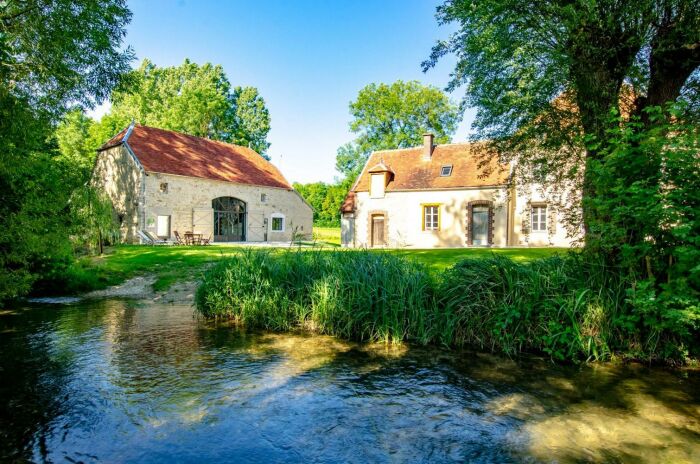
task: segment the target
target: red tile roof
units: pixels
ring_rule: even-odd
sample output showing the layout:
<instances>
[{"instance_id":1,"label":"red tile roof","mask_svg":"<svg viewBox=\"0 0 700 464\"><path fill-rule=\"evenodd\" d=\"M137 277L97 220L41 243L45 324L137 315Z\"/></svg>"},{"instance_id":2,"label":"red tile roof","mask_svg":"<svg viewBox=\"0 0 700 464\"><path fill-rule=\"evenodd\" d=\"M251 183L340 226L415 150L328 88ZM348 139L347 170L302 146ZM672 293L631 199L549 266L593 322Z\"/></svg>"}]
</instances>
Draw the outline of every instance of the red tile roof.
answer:
<instances>
[{"instance_id":1,"label":"red tile roof","mask_svg":"<svg viewBox=\"0 0 700 464\"><path fill-rule=\"evenodd\" d=\"M434 147L430 160L423 159L423 147L404 149L377 151L372 153L355 185L341 207L341 212L352 212L354 208L354 200L355 192L369 191L370 174L377 165L382 165L393 173L392 180L386 185L386 191L450 189L497 186L507 183L508 173L508 166L498 162L494 156L489 156L481 144L454 144L438 145ZM452 165L451 176L441 176L441 167ZM366 167L373 166L372 170Z\"/></svg>"},{"instance_id":2,"label":"red tile roof","mask_svg":"<svg viewBox=\"0 0 700 464\"><path fill-rule=\"evenodd\" d=\"M277 168L252 149L245 147L188 135L172 131L139 125L135 125L127 139L128 144L146 171L217 180L244 184L292 189L292 187ZM125 129L103 145L100 150L106 149L121 144L129 129Z\"/></svg>"}]
</instances>

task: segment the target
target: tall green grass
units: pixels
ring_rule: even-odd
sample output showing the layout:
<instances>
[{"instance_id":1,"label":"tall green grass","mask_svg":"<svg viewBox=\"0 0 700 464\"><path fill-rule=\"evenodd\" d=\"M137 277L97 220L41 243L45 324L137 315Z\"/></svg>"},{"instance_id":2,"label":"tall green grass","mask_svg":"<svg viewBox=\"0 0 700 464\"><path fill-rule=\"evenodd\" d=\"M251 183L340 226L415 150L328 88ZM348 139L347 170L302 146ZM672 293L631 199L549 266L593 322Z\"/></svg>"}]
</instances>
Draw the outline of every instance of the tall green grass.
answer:
<instances>
[{"instance_id":1,"label":"tall green grass","mask_svg":"<svg viewBox=\"0 0 700 464\"><path fill-rule=\"evenodd\" d=\"M206 273L196 295L197 307L202 314L209 317L233 319L246 326L277 330L287 330L297 327L307 327L319 332L356 340L395 341L415 339L425 343L430 340L431 318L435 311L433 287L427 271L423 266L389 254L380 254L363 251L306 251L292 250L282 253L260 250L247 250L235 258L221 262Z\"/></svg>"},{"instance_id":2,"label":"tall green grass","mask_svg":"<svg viewBox=\"0 0 700 464\"><path fill-rule=\"evenodd\" d=\"M294 251L277 253L261 250L247 250L236 257L220 263L208 271L196 295L197 308L204 316L231 319L246 326L280 331L302 328L355 340L431 343L447 346L472 346L513 355L522 352L546 353L555 360L605 360L616 354L635 358L682 357L681 350L670 356L659 351L658 345L645 342L646 329L628 300L631 285L621 275L577 253L553 256L523 264L501 256L465 260L438 274L428 272L423 264L394 254L363 251Z\"/></svg>"},{"instance_id":3,"label":"tall green grass","mask_svg":"<svg viewBox=\"0 0 700 464\"><path fill-rule=\"evenodd\" d=\"M444 344L471 345L512 354L524 351L542 351L557 359L607 359L611 353L611 347L618 345L612 323L624 310L626 284L614 273L604 272L577 254L566 256L554 256L523 264L501 257L463 261L445 272L440 285L440 305L444 310L438 337Z\"/></svg>"}]
</instances>

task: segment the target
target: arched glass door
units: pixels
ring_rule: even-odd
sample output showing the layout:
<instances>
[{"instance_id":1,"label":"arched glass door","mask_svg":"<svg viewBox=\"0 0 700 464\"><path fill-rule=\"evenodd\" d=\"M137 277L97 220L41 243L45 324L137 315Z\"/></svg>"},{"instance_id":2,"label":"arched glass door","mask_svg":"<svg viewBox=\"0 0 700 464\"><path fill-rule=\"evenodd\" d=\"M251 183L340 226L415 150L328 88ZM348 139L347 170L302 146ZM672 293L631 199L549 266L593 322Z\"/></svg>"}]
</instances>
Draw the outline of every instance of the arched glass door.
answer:
<instances>
[{"instance_id":1,"label":"arched glass door","mask_svg":"<svg viewBox=\"0 0 700 464\"><path fill-rule=\"evenodd\" d=\"M214 211L214 241L219 242L246 241L246 203L234 197L220 197L212 200L212 207Z\"/></svg>"}]
</instances>

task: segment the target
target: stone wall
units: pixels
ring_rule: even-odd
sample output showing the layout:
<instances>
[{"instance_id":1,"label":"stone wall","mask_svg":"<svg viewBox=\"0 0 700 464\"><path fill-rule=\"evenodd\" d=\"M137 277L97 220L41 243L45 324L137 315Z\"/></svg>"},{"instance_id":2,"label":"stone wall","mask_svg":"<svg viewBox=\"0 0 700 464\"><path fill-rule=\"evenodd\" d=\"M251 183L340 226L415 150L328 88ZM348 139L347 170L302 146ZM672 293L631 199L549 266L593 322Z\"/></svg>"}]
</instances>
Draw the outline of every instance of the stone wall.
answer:
<instances>
[{"instance_id":1,"label":"stone wall","mask_svg":"<svg viewBox=\"0 0 700 464\"><path fill-rule=\"evenodd\" d=\"M204 179L157 173L148 173L145 182L145 201L144 208L146 229L155 233L157 216L171 216L171 234L176 230L182 235L186 230L213 237L213 217L212 200L219 197L235 197L246 203L247 214L246 241L256 242L269 241L290 241L295 230L309 238L311 237L313 215L311 207L305 203L296 191L271 187L254 186ZM284 216L284 232L272 231L272 215Z\"/></svg>"},{"instance_id":2,"label":"stone wall","mask_svg":"<svg viewBox=\"0 0 700 464\"><path fill-rule=\"evenodd\" d=\"M140 228L139 205L143 203L142 192L144 175L136 161L126 148L122 146L117 146L98 153L92 175L92 184L104 191L111 200L113 204L117 218L120 224L120 234L123 241L130 242L139 241L136 231Z\"/></svg>"}]
</instances>

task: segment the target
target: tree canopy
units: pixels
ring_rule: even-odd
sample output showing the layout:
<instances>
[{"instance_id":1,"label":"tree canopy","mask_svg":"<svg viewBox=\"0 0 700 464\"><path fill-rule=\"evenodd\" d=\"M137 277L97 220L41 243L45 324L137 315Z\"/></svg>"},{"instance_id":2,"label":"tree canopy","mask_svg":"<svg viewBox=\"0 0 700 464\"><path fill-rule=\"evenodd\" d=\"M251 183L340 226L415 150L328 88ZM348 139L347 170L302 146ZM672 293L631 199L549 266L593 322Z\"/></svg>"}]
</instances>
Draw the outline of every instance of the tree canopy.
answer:
<instances>
[{"instance_id":1,"label":"tree canopy","mask_svg":"<svg viewBox=\"0 0 700 464\"><path fill-rule=\"evenodd\" d=\"M466 88L465 105L477 108L475 138L488 141L503 160L515 162L515 181L535 181L582 194L567 206L571 211L581 204L586 253L604 258L604 264L625 274L632 283L627 291L636 311L629 324L640 323L640 331L657 341L666 330L689 337L699 318L700 270L696 265L700 243L700 201L697 182L700 172L698 125L700 66L700 3L692 0L579 0L571 2L548 0L499 0L488 2L448 0L437 9L439 23L458 23L457 31L436 45L423 66L426 71L448 53L458 58L448 89ZM581 222L569 224L577 231Z\"/></svg>"},{"instance_id":2,"label":"tree canopy","mask_svg":"<svg viewBox=\"0 0 700 464\"><path fill-rule=\"evenodd\" d=\"M0 301L25 294L40 276L58 275L72 259L72 244L70 239L76 232L75 201L71 201L77 188L84 188L73 175L75 168L70 161L59 156L53 133L56 124L71 104L90 107L105 98L120 81L133 56L129 48L123 49L122 43L131 14L123 0L27 0L4 2L0 11L0 149Z\"/></svg>"},{"instance_id":3,"label":"tree canopy","mask_svg":"<svg viewBox=\"0 0 700 464\"><path fill-rule=\"evenodd\" d=\"M222 67L208 63L200 65L187 60L180 66L158 67L148 60L144 60L139 68L128 74L125 80L130 85L121 87L111 95L113 106L104 124L110 128L112 135L133 119L142 124L181 132L200 137L248 146L264 156L269 146L267 138L270 128L270 115L263 99L255 87L232 87Z\"/></svg>"},{"instance_id":4,"label":"tree canopy","mask_svg":"<svg viewBox=\"0 0 700 464\"><path fill-rule=\"evenodd\" d=\"M353 179L358 175L370 153L377 150L413 147L422 144L422 135L427 132L434 133L436 143L449 143L461 118L459 109L444 92L435 87L423 85L417 81L403 81L399 80L391 84L369 84L360 90L356 99L349 106L351 117L350 130L358 136L354 141L338 148L336 159L336 168L347 178Z\"/></svg>"}]
</instances>

